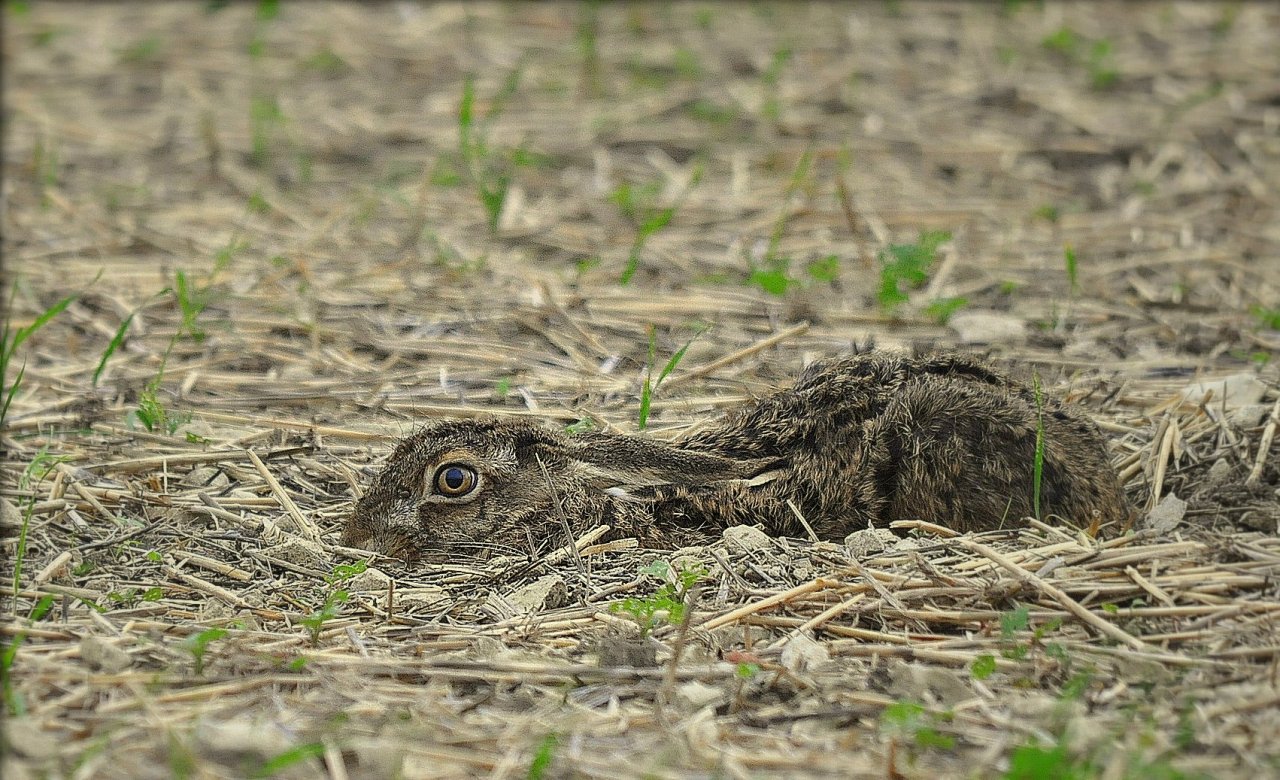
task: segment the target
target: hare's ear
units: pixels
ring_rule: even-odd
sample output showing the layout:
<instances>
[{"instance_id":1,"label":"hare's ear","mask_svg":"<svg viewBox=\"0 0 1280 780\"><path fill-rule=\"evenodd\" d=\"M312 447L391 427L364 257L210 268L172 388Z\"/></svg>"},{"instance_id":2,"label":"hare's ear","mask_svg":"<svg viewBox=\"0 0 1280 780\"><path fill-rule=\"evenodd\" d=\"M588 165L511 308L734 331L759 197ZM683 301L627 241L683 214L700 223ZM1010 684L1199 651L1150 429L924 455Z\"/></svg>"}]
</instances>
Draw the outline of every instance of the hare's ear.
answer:
<instances>
[{"instance_id":1,"label":"hare's ear","mask_svg":"<svg viewBox=\"0 0 1280 780\"><path fill-rule=\"evenodd\" d=\"M620 435L588 434L569 438L569 456L589 484L597 488L667 485L691 486L731 480L749 480L754 484L768 481L766 473L781 466L783 460L773 458L735 459L720 455L687 450L657 441Z\"/></svg>"}]
</instances>

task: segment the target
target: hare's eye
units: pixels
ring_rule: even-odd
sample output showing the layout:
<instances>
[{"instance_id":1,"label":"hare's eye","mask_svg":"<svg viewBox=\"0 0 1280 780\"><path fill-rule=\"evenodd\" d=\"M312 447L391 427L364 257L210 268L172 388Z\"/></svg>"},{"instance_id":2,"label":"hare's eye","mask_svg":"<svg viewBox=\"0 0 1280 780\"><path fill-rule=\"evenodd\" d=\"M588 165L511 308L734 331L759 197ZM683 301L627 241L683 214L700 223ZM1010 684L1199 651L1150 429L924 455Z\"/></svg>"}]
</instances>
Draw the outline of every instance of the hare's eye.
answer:
<instances>
[{"instance_id":1,"label":"hare's eye","mask_svg":"<svg viewBox=\"0 0 1280 780\"><path fill-rule=\"evenodd\" d=\"M437 492L443 495L451 497L459 497L471 492L477 485L477 476L475 471L469 467L457 464L449 464L441 467L437 470L434 482Z\"/></svg>"}]
</instances>

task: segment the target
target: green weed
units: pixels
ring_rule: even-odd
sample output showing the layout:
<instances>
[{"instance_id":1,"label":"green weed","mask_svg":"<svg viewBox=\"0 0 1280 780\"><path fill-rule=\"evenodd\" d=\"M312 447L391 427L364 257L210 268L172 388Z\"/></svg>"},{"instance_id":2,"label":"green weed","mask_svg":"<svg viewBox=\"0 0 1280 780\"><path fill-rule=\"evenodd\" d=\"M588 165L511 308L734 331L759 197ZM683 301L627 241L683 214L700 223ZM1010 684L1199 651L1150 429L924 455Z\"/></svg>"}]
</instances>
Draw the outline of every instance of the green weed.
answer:
<instances>
[{"instance_id":1,"label":"green weed","mask_svg":"<svg viewBox=\"0 0 1280 780\"><path fill-rule=\"evenodd\" d=\"M1110 40L1104 38L1092 42L1072 29L1064 26L1042 40L1042 46L1071 63L1084 67L1088 75L1091 87L1096 90L1110 89L1119 80L1119 73L1112 65L1112 45Z\"/></svg>"},{"instance_id":2,"label":"green weed","mask_svg":"<svg viewBox=\"0 0 1280 780\"><path fill-rule=\"evenodd\" d=\"M955 738L939 732L935 726L952 718L947 714L937 714L929 712L919 703L903 701L888 705L881 713L880 722L881 731L891 736L903 738L915 747L951 750L955 745Z\"/></svg>"},{"instance_id":3,"label":"green weed","mask_svg":"<svg viewBox=\"0 0 1280 780\"><path fill-rule=\"evenodd\" d=\"M641 390L638 428L642 430L646 429L653 395L661 384L672 372L683 358L692 342L705 331L700 330L687 342L671 355L654 381L653 374L656 358L656 332L654 327L650 325L647 369Z\"/></svg>"},{"instance_id":4,"label":"green weed","mask_svg":"<svg viewBox=\"0 0 1280 780\"><path fill-rule=\"evenodd\" d=\"M258 778L271 777L297 764L323 756L325 748L322 742L307 742L288 749L268 759L253 773L253 777Z\"/></svg>"},{"instance_id":5,"label":"green weed","mask_svg":"<svg viewBox=\"0 0 1280 780\"><path fill-rule=\"evenodd\" d=\"M565 433L572 435L592 431L596 429L596 424L589 418L585 418L565 426Z\"/></svg>"},{"instance_id":6,"label":"green weed","mask_svg":"<svg viewBox=\"0 0 1280 780\"><path fill-rule=\"evenodd\" d=\"M627 285L638 270L642 251L648 239L668 226L691 191L699 182L703 174L703 166L699 161L694 167L687 186L670 205L663 207L656 205L661 188L659 181L636 187L623 182L609 198L618 208L623 217L631 221L636 231L629 253L627 263L619 279L620 284Z\"/></svg>"},{"instance_id":7,"label":"green weed","mask_svg":"<svg viewBox=\"0 0 1280 780\"><path fill-rule=\"evenodd\" d=\"M630 597L611 605L610 611L627 613L638 623L642 637L647 635L655 628L664 623L678 624L683 621L688 595L694 586L709 573L705 568L678 569L673 572L669 564L663 561L658 561L641 570L641 574L657 578L664 582L653 595L643 598Z\"/></svg>"},{"instance_id":8,"label":"green weed","mask_svg":"<svg viewBox=\"0 0 1280 780\"><path fill-rule=\"evenodd\" d=\"M908 291L922 286L928 277L928 272L936 258L939 247L951 239L951 233L947 231L926 231L919 234L917 241L911 244L893 244L880 253L880 285L877 292L877 301L884 312L891 314L902 304L909 300Z\"/></svg>"},{"instance_id":9,"label":"green weed","mask_svg":"<svg viewBox=\"0 0 1280 780\"><path fill-rule=\"evenodd\" d=\"M13 590L15 598L20 590L21 575L25 556L29 527L36 501L35 493L32 489L32 483L42 481L57 464L66 460L66 456L51 456L46 448L42 448L24 470L19 479L19 490L31 493L27 498L23 510L23 517L16 546L14 551Z\"/></svg>"},{"instance_id":10,"label":"green weed","mask_svg":"<svg viewBox=\"0 0 1280 780\"><path fill-rule=\"evenodd\" d=\"M254 167L264 168L270 160L277 135L285 120L284 115L275 96L261 94L252 96L250 104L251 148L249 163Z\"/></svg>"},{"instance_id":11,"label":"green weed","mask_svg":"<svg viewBox=\"0 0 1280 780\"><path fill-rule=\"evenodd\" d=\"M1033 507L1034 515L1037 519L1041 518L1040 506L1045 446L1045 431L1043 417L1043 399L1042 390L1038 373L1033 373L1033 388L1037 417L1036 439L1033 466Z\"/></svg>"},{"instance_id":12,"label":"green weed","mask_svg":"<svg viewBox=\"0 0 1280 780\"><path fill-rule=\"evenodd\" d=\"M790 178L782 201L783 206L771 232L760 266L751 264L747 283L757 286L767 293L778 296L784 296L790 288L799 282L790 274L791 258L780 255L778 249L786 229L791 202L795 194L809 177L813 156L810 149L806 149L799 158ZM811 264L810 271L820 276L832 270L830 265L818 260L817 265ZM838 273L838 259L834 271Z\"/></svg>"},{"instance_id":13,"label":"green weed","mask_svg":"<svg viewBox=\"0 0 1280 780\"><path fill-rule=\"evenodd\" d=\"M970 667L971 676L977 680L984 680L990 677L997 669L997 662L995 656L991 654L983 654L975 658Z\"/></svg>"},{"instance_id":14,"label":"green weed","mask_svg":"<svg viewBox=\"0 0 1280 780\"><path fill-rule=\"evenodd\" d=\"M597 44L599 33L599 0L590 0L581 5L575 37L582 57L582 75L585 93L591 97L601 97L604 92L601 77L600 57Z\"/></svg>"},{"instance_id":15,"label":"green weed","mask_svg":"<svg viewBox=\"0 0 1280 780\"><path fill-rule=\"evenodd\" d=\"M1077 759L1069 754L1064 740L1045 748L1035 743L1023 745L1015 749L1011 755L1009 768L1003 776L1003 780L1083 780L1097 776L1101 770L1086 759Z\"/></svg>"},{"instance_id":16,"label":"green weed","mask_svg":"<svg viewBox=\"0 0 1280 780\"><path fill-rule=\"evenodd\" d=\"M1053 204L1043 204L1034 210L1032 216L1055 224L1059 222L1061 218L1061 209L1057 206Z\"/></svg>"},{"instance_id":17,"label":"green weed","mask_svg":"<svg viewBox=\"0 0 1280 780\"><path fill-rule=\"evenodd\" d=\"M793 53L790 47L784 46L775 50L770 62L761 77L766 96L762 106L762 115L767 119L775 122L780 119L781 114L779 90L779 84L783 70L792 58Z\"/></svg>"},{"instance_id":18,"label":"green weed","mask_svg":"<svg viewBox=\"0 0 1280 780\"><path fill-rule=\"evenodd\" d=\"M518 90L522 69L518 66L510 71L498 93L491 101L488 112L482 117L477 116L474 80L469 75L464 81L458 114L459 140L459 155L466 177L476 189L477 195L487 216L487 223L491 232L496 233L504 204L513 178L516 164L515 153L493 150L488 143L488 134L491 124L501 113L507 102Z\"/></svg>"},{"instance_id":19,"label":"green weed","mask_svg":"<svg viewBox=\"0 0 1280 780\"><path fill-rule=\"evenodd\" d=\"M10 319L17 288L16 283L11 291L4 321L0 329L0 380L3 384L0 388L0 428L4 425L12 402L21 384L25 374L25 360L20 366L11 382L9 376L9 369L18 350L26 340L57 316L79 297L79 293L72 294L60 300L45 310L28 326L21 328L14 328Z\"/></svg>"},{"instance_id":20,"label":"green weed","mask_svg":"<svg viewBox=\"0 0 1280 780\"><path fill-rule=\"evenodd\" d=\"M181 645L192 655L194 666L195 675L202 675L205 667L205 656L211 644L228 636L229 632L225 629L217 628L210 628L197 633L186 639Z\"/></svg>"},{"instance_id":21,"label":"green weed","mask_svg":"<svg viewBox=\"0 0 1280 780\"><path fill-rule=\"evenodd\" d=\"M342 583L367 570L367 564L362 561L353 565L338 565L324 578L329 588L320 608L300 621L303 626L307 628L311 643L314 647L319 644L320 635L326 623L339 615L341 607L351 598L349 592L339 587Z\"/></svg>"},{"instance_id":22,"label":"green weed","mask_svg":"<svg viewBox=\"0 0 1280 780\"><path fill-rule=\"evenodd\" d=\"M1254 306L1250 310L1261 326L1271 330L1280 330L1280 307L1269 308L1261 306Z\"/></svg>"},{"instance_id":23,"label":"green weed","mask_svg":"<svg viewBox=\"0 0 1280 780\"><path fill-rule=\"evenodd\" d=\"M1063 251L1065 268L1070 287L1070 293L1073 298L1077 295L1079 290L1078 269L1078 262L1076 252L1071 244L1065 244Z\"/></svg>"},{"instance_id":24,"label":"green weed","mask_svg":"<svg viewBox=\"0 0 1280 780\"><path fill-rule=\"evenodd\" d=\"M0 684L2 688L8 714L12 716L20 716L26 713L25 703L18 691L13 688L11 679L13 662L15 662L19 648L25 642L26 634L18 630L0 653ZM33 608L27 619L33 623L42 619L53 606L55 599L51 594L41 598Z\"/></svg>"},{"instance_id":25,"label":"green weed","mask_svg":"<svg viewBox=\"0 0 1280 780\"><path fill-rule=\"evenodd\" d=\"M940 325L945 325L953 314L968 305L968 300L964 297L937 298L924 308L924 314Z\"/></svg>"},{"instance_id":26,"label":"green weed","mask_svg":"<svg viewBox=\"0 0 1280 780\"><path fill-rule=\"evenodd\" d=\"M162 40L156 36L149 36L125 48L118 51L118 61L122 64L131 64L136 65L157 62L162 48Z\"/></svg>"},{"instance_id":27,"label":"green weed","mask_svg":"<svg viewBox=\"0 0 1280 780\"><path fill-rule=\"evenodd\" d=\"M109 360L122 345L130 325L138 311L164 293L163 292L153 296L129 313L117 329L108 345L104 351L92 377L91 386L96 387Z\"/></svg>"},{"instance_id":28,"label":"green weed","mask_svg":"<svg viewBox=\"0 0 1280 780\"><path fill-rule=\"evenodd\" d=\"M529 768L527 776L530 780L540 780L546 776L553 760L555 751L559 743L559 735L552 731L544 737L539 744Z\"/></svg>"}]
</instances>

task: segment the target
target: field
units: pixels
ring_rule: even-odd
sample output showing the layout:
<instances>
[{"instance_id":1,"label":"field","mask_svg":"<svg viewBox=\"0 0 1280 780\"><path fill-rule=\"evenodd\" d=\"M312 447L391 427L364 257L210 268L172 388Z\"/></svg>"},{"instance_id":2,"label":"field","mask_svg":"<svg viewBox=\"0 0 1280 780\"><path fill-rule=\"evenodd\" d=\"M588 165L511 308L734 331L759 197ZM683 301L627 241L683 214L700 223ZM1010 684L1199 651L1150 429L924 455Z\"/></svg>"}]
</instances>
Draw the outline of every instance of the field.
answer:
<instances>
[{"instance_id":1,"label":"field","mask_svg":"<svg viewBox=\"0 0 1280 780\"><path fill-rule=\"evenodd\" d=\"M765 777L1256 778L1280 775L1280 63L1280 7L1266 3L413 4L299 3L51 3L4 3L4 370L0 537L4 550L4 778ZM656 552L585 529L486 557L410 567L337 545L342 520L398 439L429 418L494 414L668 439L789 381L808 361L872 346L902 351L966 350L1083 407L1100 423L1137 514L1131 527L1099 536L1058 517L1019 530L963 536L923 521L838 542L772 538L740 526L710 547Z\"/></svg>"}]
</instances>

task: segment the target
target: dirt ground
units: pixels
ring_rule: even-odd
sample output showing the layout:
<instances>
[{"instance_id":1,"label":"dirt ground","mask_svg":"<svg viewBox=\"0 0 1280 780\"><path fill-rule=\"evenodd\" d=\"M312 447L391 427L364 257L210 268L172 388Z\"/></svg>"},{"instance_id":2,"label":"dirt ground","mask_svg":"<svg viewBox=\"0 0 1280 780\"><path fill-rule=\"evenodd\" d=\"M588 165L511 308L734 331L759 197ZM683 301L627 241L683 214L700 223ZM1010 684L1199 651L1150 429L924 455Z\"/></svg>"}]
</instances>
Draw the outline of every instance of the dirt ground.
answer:
<instances>
[{"instance_id":1,"label":"dirt ground","mask_svg":"<svg viewBox=\"0 0 1280 780\"><path fill-rule=\"evenodd\" d=\"M3 254L9 363L0 484L4 554L4 777L884 777L1224 778L1280 775L1280 79L1280 7L1266 3L465 4L8 2L4 6ZM409 568L336 545L343 516L397 438L431 417L531 415L555 425L639 432L642 388L687 343L685 355L652 393L646 436L669 437L788 381L807 361L856 349L967 349L1084 406L1102 426L1139 517L1126 534L1102 540L1053 518L1017 532L959 536L918 524L832 543L770 538L740 526L714 546L671 553L584 538L537 539L517 554Z\"/></svg>"}]
</instances>

